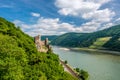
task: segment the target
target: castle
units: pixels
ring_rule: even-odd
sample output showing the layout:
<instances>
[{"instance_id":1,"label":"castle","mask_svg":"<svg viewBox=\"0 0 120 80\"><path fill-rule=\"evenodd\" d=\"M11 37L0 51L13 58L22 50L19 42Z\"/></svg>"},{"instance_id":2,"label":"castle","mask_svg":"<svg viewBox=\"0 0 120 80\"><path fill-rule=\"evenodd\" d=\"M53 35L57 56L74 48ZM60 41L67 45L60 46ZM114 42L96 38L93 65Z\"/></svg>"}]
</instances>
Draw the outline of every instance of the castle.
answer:
<instances>
[{"instance_id":1,"label":"castle","mask_svg":"<svg viewBox=\"0 0 120 80\"><path fill-rule=\"evenodd\" d=\"M34 37L34 41L39 52L46 52L51 48L49 44L48 43L48 38L47 38L43 41L41 40L41 36L39 35Z\"/></svg>"}]
</instances>

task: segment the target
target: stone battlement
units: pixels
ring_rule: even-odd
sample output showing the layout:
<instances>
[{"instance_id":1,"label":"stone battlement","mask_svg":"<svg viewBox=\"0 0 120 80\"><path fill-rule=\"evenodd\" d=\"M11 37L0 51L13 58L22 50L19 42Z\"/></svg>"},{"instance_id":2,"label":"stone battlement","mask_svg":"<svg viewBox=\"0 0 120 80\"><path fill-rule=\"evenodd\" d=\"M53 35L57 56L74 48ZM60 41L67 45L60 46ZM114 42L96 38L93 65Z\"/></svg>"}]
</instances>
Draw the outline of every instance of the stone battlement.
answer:
<instances>
[{"instance_id":1,"label":"stone battlement","mask_svg":"<svg viewBox=\"0 0 120 80\"><path fill-rule=\"evenodd\" d=\"M48 43L48 38L46 38L46 39L42 41L41 38L41 36L39 35L34 37L34 41L39 52L46 52L50 49L50 45Z\"/></svg>"}]
</instances>

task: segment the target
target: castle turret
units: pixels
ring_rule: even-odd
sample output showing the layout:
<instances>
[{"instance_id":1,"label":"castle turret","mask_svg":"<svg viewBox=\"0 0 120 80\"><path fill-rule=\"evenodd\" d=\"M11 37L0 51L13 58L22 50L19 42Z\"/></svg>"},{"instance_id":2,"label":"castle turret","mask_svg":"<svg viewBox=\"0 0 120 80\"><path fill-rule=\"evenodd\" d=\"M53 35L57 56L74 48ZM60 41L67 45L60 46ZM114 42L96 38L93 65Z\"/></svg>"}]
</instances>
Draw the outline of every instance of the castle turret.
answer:
<instances>
[{"instance_id":1,"label":"castle turret","mask_svg":"<svg viewBox=\"0 0 120 80\"><path fill-rule=\"evenodd\" d=\"M46 38L45 41L45 46L49 45L48 44L48 38Z\"/></svg>"},{"instance_id":2,"label":"castle turret","mask_svg":"<svg viewBox=\"0 0 120 80\"><path fill-rule=\"evenodd\" d=\"M39 40L41 41L41 35L38 35Z\"/></svg>"},{"instance_id":3,"label":"castle turret","mask_svg":"<svg viewBox=\"0 0 120 80\"><path fill-rule=\"evenodd\" d=\"M40 41L41 41L41 39L40 35L34 37L34 42L36 43Z\"/></svg>"},{"instance_id":4,"label":"castle turret","mask_svg":"<svg viewBox=\"0 0 120 80\"><path fill-rule=\"evenodd\" d=\"M47 38L43 41L41 40L41 36L39 35L34 37L34 41L38 50L38 51L43 52L51 52L51 50L52 52L51 47L48 42L48 38Z\"/></svg>"}]
</instances>

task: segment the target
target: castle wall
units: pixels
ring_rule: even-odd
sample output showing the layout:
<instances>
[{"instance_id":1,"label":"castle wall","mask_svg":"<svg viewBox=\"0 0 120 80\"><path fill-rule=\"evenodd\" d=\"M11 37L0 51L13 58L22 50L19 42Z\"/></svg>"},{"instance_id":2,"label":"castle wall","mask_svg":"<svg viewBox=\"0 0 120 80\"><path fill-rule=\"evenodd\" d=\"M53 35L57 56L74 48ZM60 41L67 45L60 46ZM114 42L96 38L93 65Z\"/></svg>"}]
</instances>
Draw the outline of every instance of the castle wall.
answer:
<instances>
[{"instance_id":1,"label":"castle wall","mask_svg":"<svg viewBox=\"0 0 120 80\"><path fill-rule=\"evenodd\" d=\"M34 41L38 50L38 51L43 52L47 52L48 50L48 38L47 38L43 41L41 41L41 36L39 35L34 37Z\"/></svg>"}]
</instances>

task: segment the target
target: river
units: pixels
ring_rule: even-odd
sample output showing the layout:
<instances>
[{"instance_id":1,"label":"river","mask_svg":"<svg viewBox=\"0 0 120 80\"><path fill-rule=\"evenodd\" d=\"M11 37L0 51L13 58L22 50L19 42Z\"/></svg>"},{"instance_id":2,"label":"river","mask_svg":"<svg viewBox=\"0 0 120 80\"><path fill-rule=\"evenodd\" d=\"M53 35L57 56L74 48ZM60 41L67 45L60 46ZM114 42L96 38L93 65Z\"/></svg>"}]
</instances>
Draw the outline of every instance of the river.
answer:
<instances>
[{"instance_id":1,"label":"river","mask_svg":"<svg viewBox=\"0 0 120 80\"><path fill-rule=\"evenodd\" d=\"M95 53L82 51L72 51L66 48L59 47L55 46L53 46L53 49L54 53L59 55L60 59L65 60L67 60L69 65L70 65L74 68L77 68L75 67L86 70L90 75L90 79L88 80L120 80L120 56L108 54L99 53Z\"/></svg>"}]
</instances>

